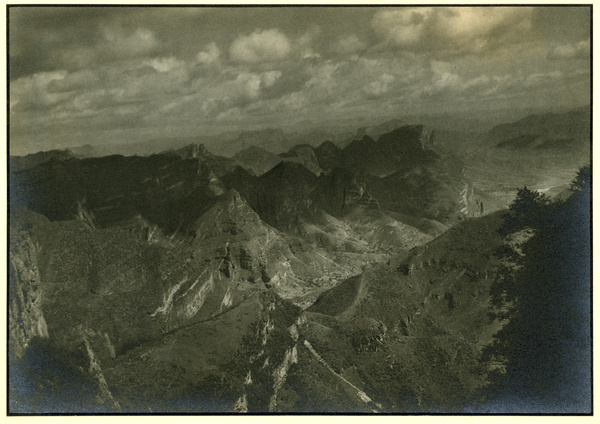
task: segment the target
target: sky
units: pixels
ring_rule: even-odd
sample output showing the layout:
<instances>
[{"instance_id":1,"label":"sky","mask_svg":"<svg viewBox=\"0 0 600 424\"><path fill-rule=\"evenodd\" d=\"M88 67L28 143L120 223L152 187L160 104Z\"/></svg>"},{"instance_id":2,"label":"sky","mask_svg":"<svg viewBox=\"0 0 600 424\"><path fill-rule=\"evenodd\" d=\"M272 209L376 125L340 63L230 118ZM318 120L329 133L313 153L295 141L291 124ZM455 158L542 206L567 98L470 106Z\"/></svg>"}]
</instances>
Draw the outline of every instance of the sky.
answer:
<instances>
[{"instance_id":1,"label":"sky","mask_svg":"<svg viewBox=\"0 0 600 424\"><path fill-rule=\"evenodd\" d=\"M590 104L590 9L586 7L188 7L10 7L9 12L9 87L10 149L14 155L87 144L139 142L151 138L208 135L228 131L297 125L304 122L322 123L365 118L379 124L385 118L424 113L474 113L499 109L564 108L585 106Z\"/></svg>"}]
</instances>

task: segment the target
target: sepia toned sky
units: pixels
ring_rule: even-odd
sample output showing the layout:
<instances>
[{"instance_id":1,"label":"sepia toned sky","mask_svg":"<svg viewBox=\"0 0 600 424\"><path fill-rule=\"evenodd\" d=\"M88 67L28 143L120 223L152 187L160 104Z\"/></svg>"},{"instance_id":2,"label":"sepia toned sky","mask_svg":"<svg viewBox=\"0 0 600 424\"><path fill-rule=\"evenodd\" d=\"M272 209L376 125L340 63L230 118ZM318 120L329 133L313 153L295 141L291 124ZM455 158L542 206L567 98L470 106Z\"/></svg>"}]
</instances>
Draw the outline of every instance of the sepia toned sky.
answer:
<instances>
[{"instance_id":1,"label":"sepia toned sky","mask_svg":"<svg viewBox=\"0 0 600 424\"><path fill-rule=\"evenodd\" d=\"M522 109L584 106L590 104L590 8L574 7L264 7L182 8L160 7L129 8L91 7L15 7L9 9L10 150L18 154L84 144L133 142L157 137L214 134L229 130L284 127L307 120L323 122L362 117L381 123L381 118L412 113L476 112L504 108Z\"/></svg>"}]
</instances>

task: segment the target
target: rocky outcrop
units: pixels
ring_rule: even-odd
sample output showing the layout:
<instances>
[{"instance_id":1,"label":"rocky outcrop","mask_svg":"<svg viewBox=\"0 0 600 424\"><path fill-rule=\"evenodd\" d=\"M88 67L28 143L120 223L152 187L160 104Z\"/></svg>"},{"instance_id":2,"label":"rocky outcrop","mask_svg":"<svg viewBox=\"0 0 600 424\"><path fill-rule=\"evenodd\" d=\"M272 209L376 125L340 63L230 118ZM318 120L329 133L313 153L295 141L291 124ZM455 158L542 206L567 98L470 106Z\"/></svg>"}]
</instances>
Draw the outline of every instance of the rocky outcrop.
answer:
<instances>
[{"instance_id":1,"label":"rocky outcrop","mask_svg":"<svg viewBox=\"0 0 600 424\"><path fill-rule=\"evenodd\" d=\"M9 315L9 359L18 359L23 356L31 339L35 337L47 338L49 336L46 321L42 310L43 286L38 268L37 257L40 247L33 242L27 233L20 228L13 226L10 230L9 271L8 293Z\"/></svg>"},{"instance_id":2,"label":"rocky outcrop","mask_svg":"<svg viewBox=\"0 0 600 424\"><path fill-rule=\"evenodd\" d=\"M121 408L118 402L114 398L108 386L99 362L90 343L87 338L86 334L82 334L82 338L89 361L89 373L97 387L97 391L96 400L99 405L112 407L117 412L121 412Z\"/></svg>"}]
</instances>

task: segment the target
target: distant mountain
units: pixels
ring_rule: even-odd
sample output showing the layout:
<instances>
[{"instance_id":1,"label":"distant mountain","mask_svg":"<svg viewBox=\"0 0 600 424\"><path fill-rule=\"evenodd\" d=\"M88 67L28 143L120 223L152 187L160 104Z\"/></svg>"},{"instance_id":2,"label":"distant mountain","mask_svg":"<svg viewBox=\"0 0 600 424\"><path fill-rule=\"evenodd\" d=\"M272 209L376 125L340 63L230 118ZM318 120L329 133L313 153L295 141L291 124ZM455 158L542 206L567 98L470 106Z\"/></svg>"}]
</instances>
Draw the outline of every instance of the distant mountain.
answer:
<instances>
[{"instance_id":1,"label":"distant mountain","mask_svg":"<svg viewBox=\"0 0 600 424\"><path fill-rule=\"evenodd\" d=\"M499 148L520 150L525 149L539 149L581 154L589 151L590 129L590 113L588 109L572 111L564 114L551 113L540 115L531 115L515 122L496 126L490 131L489 136Z\"/></svg>"},{"instance_id":2,"label":"distant mountain","mask_svg":"<svg viewBox=\"0 0 600 424\"><path fill-rule=\"evenodd\" d=\"M282 160L279 156L260 147L255 146L251 146L236 153L232 158L245 169L255 175L261 175L270 170Z\"/></svg>"},{"instance_id":3,"label":"distant mountain","mask_svg":"<svg viewBox=\"0 0 600 424\"><path fill-rule=\"evenodd\" d=\"M70 150L51 150L27 155L25 156L9 156L9 166L11 172L15 172L30 169L50 161L62 161L76 157Z\"/></svg>"},{"instance_id":4,"label":"distant mountain","mask_svg":"<svg viewBox=\"0 0 600 424\"><path fill-rule=\"evenodd\" d=\"M212 136L200 136L189 137L163 137L137 142L121 142L98 144L92 146L88 144L71 148L74 154L80 158L89 158L113 155L134 156L132 155L145 156L159 153L168 150L176 150L192 144L198 145L211 144L218 140Z\"/></svg>"},{"instance_id":5,"label":"distant mountain","mask_svg":"<svg viewBox=\"0 0 600 424\"><path fill-rule=\"evenodd\" d=\"M323 171L319 165L317 156L312 146L305 144L301 144L293 147L291 149L284 153L279 154L279 157L283 160L287 162L293 162L301 164L306 168L315 174L318 175Z\"/></svg>"},{"instance_id":6,"label":"distant mountain","mask_svg":"<svg viewBox=\"0 0 600 424\"><path fill-rule=\"evenodd\" d=\"M223 192L223 188L216 175L220 171L211 160L189 159L185 160L174 154L165 154L146 157L133 157L114 156L57 162L47 162L35 168L13 173L9 177L11 203L23 205L54 220L68 220L78 216L93 217L94 225L105 226L129 219L140 214L159 225L167 232L175 231L180 225L182 220L188 220L200 213L203 205Z\"/></svg>"},{"instance_id":7,"label":"distant mountain","mask_svg":"<svg viewBox=\"0 0 600 424\"><path fill-rule=\"evenodd\" d=\"M257 146L268 151L279 153L284 151L293 145L289 143L285 134L280 128L268 128L263 130L246 131L239 133L238 137L227 142L216 145L208 145L211 149L219 154L226 156L232 156L238 152L252 146Z\"/></svg>"},{"instance_id":8,"label":"distant mountain","mask_svg":"<svg viewBox=\"0 0 600 424\"><path fill-rule=\"evenodd\" d=\"M358 130L357 137L360 137L360 133L362 132L372 138L377 139L381 136L394 130L400 127L408 125L405 119L401 119L395 118L374 126L368 127L364 127Z\"/></svg>"},{"instance_id":9,"label":"distant mountain","mask_svg":"<svg viewBox=\"0 0 600 424\"><path fill-rule=\"evenodd\" d=\"M349 143L338 152L330 146L318 150L319 155L323 155L320 160L330 169L334 167L359 167L372 174L381 176L389 174L404 167L432 161L437 157L432 148L434 135L423 126L402 126L380 136L377 141L366 135Z\"/></svg>"},{"instance_id":10,"label":"distant mountain","mask_svg":"<svg viewBox=\"0 0 600 424\"><path fill-rule=\"evenodd\" d=\"M470 186L462 174L462 165L460 161L450 157L442 157L433 150L433 134L420 126L405 126L383 135L376 141L366 136L341 149L329 141L315 148L307 145L296 146L286 153L278 155L284 161L256 179L238 171L222 177L226 186L237 189L266 222L283 231L294 230L302 219L312 221L319 211L323 211L337 218L341 218L357 205L399 213L417 220L422 219L437 220L441 226L452 225L463 217L480 215L485 211L480 194Z\"/></svg>"},{"instance_id":11,"label":"distant mountain","mask_svg":"<svg viewBox=\"0 0 600 424\"><path fill-rule=\"evenodd\" d=\"M240 151L233 156L234 160L245 169L255 175L261 175L270 170L280 162L292 162L301 164L306 168L317 175L323 172L319 165L317 157L313 148L309 145L297 145L285 152L277 155L256 146L252 146Z\"/></svg>"}]
</instances>

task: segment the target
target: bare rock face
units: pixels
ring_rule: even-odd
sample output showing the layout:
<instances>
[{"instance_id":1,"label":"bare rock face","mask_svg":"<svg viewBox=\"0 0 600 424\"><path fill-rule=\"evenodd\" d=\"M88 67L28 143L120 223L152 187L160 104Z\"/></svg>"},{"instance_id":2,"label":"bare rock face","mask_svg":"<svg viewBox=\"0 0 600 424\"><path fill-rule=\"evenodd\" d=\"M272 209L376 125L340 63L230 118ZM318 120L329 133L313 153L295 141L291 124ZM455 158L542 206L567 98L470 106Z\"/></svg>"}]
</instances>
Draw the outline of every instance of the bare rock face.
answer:
<instances>
[{"instance_id":1,"label":"bare rock face","mask_svg":"<svg viewBox=\"0 0 600 424\"><path fill-rule=\"evenodd\" d=\"M17 227L10 228L11 246L9 253L10 262L9 267L9 355L11 359L18 359L22 357L31 339L35 337L47 338L49 336L46 322L42 310L42 290L43 286L37 264L37 254L40 247L35 245L25 231Z\"/></svg>"}]
</instances>

